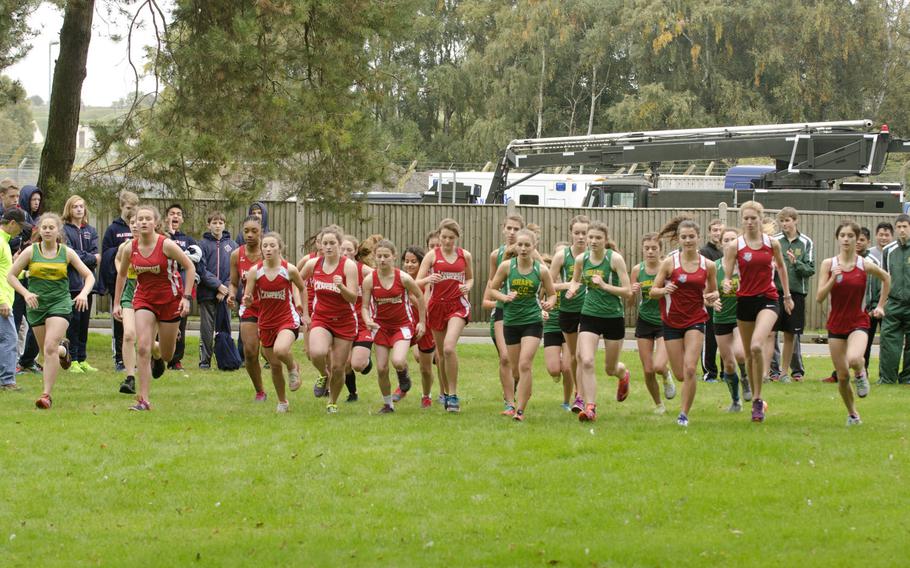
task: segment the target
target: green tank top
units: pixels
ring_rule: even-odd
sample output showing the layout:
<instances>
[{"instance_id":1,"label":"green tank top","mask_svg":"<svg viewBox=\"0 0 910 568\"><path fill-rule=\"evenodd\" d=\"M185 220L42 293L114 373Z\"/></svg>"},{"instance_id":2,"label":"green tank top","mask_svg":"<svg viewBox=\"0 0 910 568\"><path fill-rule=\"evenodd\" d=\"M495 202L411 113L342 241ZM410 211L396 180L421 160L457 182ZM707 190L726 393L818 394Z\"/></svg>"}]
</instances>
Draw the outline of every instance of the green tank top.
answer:
<instances>
[{"instance_id":1,"label":"green tank top","mask_svg":"<svg viewBox=\"0 0 910 568\"><path fill-rule=\"evenodd\" d=\"M525 275L518 271L518 258L513 258L510 262L509 272L505 285L505 295L513 291L518 294L512 301L504 305L504 325L509 326L525 325L542 322L541 306L539 300L539 294L541 285L540 266L539 261L534 261L531 272Z\"/></svg>"},{"instance_id":2,"label":"green tank top","mask_svg":"<svg viewBox=\"0 0 910 568\"><path fill-rule=\"evenodd\" d=\"M600 275L606 283L615 286L620 286L618 275L611 267L613 250L608 248L601 263L595 265L590 258L590 252L585 252L583 259L583 272L582 279L587 289L581 314L603 318L624 317L623 304L621 298L603 290L599 286L595 286L591 280L594 275Z\"/></svg>"},{"instance_id":3,"label":"green tank top","mask_svg":"<svg viewBox=\"0 0 910 568\"><path fill-rule=\"evenodd\" d=\"M735 274L731 279L732 287L730 294L724 294L722 284L725 276L723 266L723 259L719 259L715 261L717 272L717 284L721 302L721 310L714 310L713 323L727 324L736 323L737 294L736 292L739 285L739 275Z\"/></svg>"},{"instance_id":4,"label":"green tank top","mask_svg":"<svg viewBox=\"0 0 910 568\"><path fill-rule=\"evenodd\" d=\"M570 313L577 313L581 312L583 306L586 293L586 286L581 286L574 297L570 299L565 299L566 290L561 291L559 295L561 310ZM575 262L575 258L572 254L572 248L569 246L564 248L564 259L561 271L561 277L563 282L567 283L572 281L574 272Z\"/></svg>"},{"instance_id":5,"label":"green tank top","mask_svg":"<svg viewBox=\"0 0 910 568\"><path fill-rule=\"evenodd\" d=\"M506 247L505 245L501 245L498 250L497 254L496 267L498 268L503 261L504 256ZM497 300L495 308L497 310L503 310L503 303ZM500 292L505 293L505 284L500 290Z\"/></svg>"},{"instance_id":6,"label":"green tank top","mask_svg":"<svg viewBox=\"0 0 910 568\"><path fill-rule=\"evenodd\" d=\"M646 266L644 262L640 262L637 280L640 285L641 298L638 307L638 312L639 318L653 325L661 325L662 321L660 311L659 300L650 298L649 293L653 285L656 274L648 274L646 271Z\"/></svg>"},{"instance_id":7,"label":"green tank top","mask_svg":"<svg viewBox=\"0 0 910 568\"><path fill-rule=\"evenodd\" d=\"M69 291L69 283L67 271L68 264L65 245L59 245L56 255L52 258L47 258L40 253L40 244L32 244L30 262L28 267L29 275L28 290L38 295L39 299L39 309L45 309L67 304L71 305L72 300Z\"/></svg>"},{"instance_id":8,"label":"green tank top","mask_svg":"<svg viewBox=\"0 0 910 568\"><path fill-rule=\"evenodd\" d=\"M544 321L543 330L545 333L552 332L557 332L561 333L559 322L560 305L561 301L558 294L556 298L556 303L553 309L548 312L549 318L548 320Z\"/></svg>"}]
</instances>

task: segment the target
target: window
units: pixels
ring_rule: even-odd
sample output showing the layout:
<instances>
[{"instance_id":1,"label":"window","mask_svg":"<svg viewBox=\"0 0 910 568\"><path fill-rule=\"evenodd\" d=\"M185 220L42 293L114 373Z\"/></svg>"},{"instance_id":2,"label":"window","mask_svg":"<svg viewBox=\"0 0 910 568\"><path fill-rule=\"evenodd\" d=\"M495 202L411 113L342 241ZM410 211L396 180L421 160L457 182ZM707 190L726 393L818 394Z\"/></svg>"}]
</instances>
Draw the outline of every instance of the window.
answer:
<instances>
[{"instance_id":1,"label":"window","mask_svg":"<svg viewBox=\"0 0 910 568\"><path fill-rule=\"evenodd\" d=\"M539 205L539 196L535 195L521 195L519 198L519 205Z\"/></svg>"}]
</instances>

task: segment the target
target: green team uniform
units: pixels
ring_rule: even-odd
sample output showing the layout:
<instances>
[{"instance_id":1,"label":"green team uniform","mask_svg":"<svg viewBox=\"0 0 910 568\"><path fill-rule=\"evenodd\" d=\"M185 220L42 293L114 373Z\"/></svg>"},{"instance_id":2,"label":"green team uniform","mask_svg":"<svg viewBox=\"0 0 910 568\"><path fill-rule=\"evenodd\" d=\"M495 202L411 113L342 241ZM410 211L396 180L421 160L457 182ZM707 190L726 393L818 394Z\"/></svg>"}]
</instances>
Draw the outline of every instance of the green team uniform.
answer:
<instances>
[{"instance_id":1,"label":"green team uniform","mask_svg":"<svg viewBox=\"0 0 910 568\"><path fill-rule=\"evenodd\" d=\"M133 309L132 303L137 284L136 277L136 273L131 265L128 269L128 273L123 292L122 292L120 304L123 309Z\"/></svg>"},{"instance_id":2,"label":"green team uniform","mask_svg":"<svg viewBox=\"0 0 910 568\"><path fill-rule=\"evenodd\" d=\"M735 273L731 280L731 290L729 294L724 294L722 283L725 277L722 258L715 261L717 271L717 284L721 302L721 310L714 310L713 321L716 324L732 324L736 323L737 291L739 284L739 275Z\"/></svg>"},{"instance_id":3,"label":"green team uniform","mask_svg":"<svg viewBox=\"0 0 910 568\"><path fill-rule=\"evenodd\" d=\"M649 293L653 285L656 274L648 274L646 271L645 263L641 261L636 281L640 284L641 296L638 307L638 317L648 323L659 327L662 323L660 312L659 300L650 298Z\"/></svg>"},{"instance_id":4,"label":"green team uniform","mask_svg":"<svg viewBox=\"0 0 910 568\"><path fill-rule=\"evenodd\" d=\"M593 284L592 279L593 275L600 275L605 283L615 286L620 286L618 274L611 268L613 249L607 249L602 262L594 265L590 257L590 252L585 252L583 258L583 270L582 279L587 288L581 313L584 315L602 318L620 318L624 316L623 304L621 298L603 290L598 286Z\"/></svg>"},{"instance_id":5,"label":"green team uniform","mask_svg":"<svg viewBox=\"0 0 910 568\"><path fill-rule=\"evenodd\" d=\"M531 273L525 274L519 273L517 257L510 261L508 276L505 283L505 295L513 291L517 293L516 297L510 302L506 303L503 308L504 312L503 322L505 326L522 326L542 323L542 313L539 298L539 293L541 285L541 279L540 272L541 266L539 261L533 261Z\"/></svg>"},{"instance_id":6,"label":"green team uniform","mask_svg":"<svg viewBox=\"0 0 910 568\"><path fill-rule=\"evenodd\" d=\"M503 304L501 301L497 301L491 318L490 319L490 337L495 340L494 325L496 320L495 316L497 312L502 313L503 308ZM496 264L497 269L503 261L506 247L502 245L498 248ZM505 284L500 290L500 292L505 293Z\"/></svg>"},{"instance_id":7,"label":"green team uniform","mask_svg":"<svg viewBox=\"0 0 910 568\"><path fill-rule=\"evenodd\" d=\"M564 298L568 290L560 291L559 298L561 312L578 313L582 311L586 294L586 287L582 285L571 299ZM575 258L572 254L572 247L568 246L564 248L564 260L561 269L561 276L562 282L567 283L571 282L573 278L575 265Z\"/></svg>"},{"instance_id":8,"label":"green team uniform","mask_svg":"<svg viewBox=\"0 0 910 568\"><path fill-rule=\"evenodd\" d=\"M543 330L544 333L561 333L561 328L559 324L560 303L561 301L559 296L557 294L556 303L553 309L548 312L549 318L548 320L544 321Z\"/></svg>"},{"instance_id":9,"label":"green team uniform","mask_svg":"<svg viewBox=\"0 0 910 568\"><path fill-rule=\"evenodd\" d=\"M52 258L45 258L40 251L40 244L33 244L31 248L31 258L28 266L29 278L28 287L29 291L37 295L39 304L37 308L27 308L26 313L27 321L31 327L43 325L48 317L63 317L69 320L73 307L73 303L69 290L67 251L66 245L59 244L57 254Z\"/></svg>"}]
</instances>

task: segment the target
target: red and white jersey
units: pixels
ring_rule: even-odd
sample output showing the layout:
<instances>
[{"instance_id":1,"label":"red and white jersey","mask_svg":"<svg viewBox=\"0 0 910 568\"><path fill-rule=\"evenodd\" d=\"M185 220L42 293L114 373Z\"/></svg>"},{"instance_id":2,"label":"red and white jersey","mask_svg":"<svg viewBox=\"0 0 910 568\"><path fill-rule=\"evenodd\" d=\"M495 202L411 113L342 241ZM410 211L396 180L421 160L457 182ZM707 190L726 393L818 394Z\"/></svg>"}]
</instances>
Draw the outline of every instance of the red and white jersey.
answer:
<instances>
[{"instance_id":1,"label":"red and white jersey","mask_svg":"<svg viewBox=\"0 0 910 568\"><path fill-rule=\"evenodd\" d=\"M338 286L333 281L335 275L345 278L344 269L346 262L352 262L343 256L339 258L338 264L333 272L325 272L323 268L325 257L319 257L315 264L313 272L314 298L313 313L324 316L331 319L335 319L349 315L356 320L357 316L353 305L343 298Z\"/></svg>"},{"instance_id":2,"label":"red and white jersey","mask_svg":"<svg viewBox=\"0 0 910 568\"><path fill-rule=\"evenodd\" d=\"M464 296L459 288L466 283L466 259L462 248L456 248L456 259L452 262L448 262L441 248L437 247L434 251L435 260L429 274L437 274L441 276L441 280L432 285L429 299L429 303L452 302L458 301Z\"/></svg>"},{"instance_id":3,"label":"red and white jersey","mask_svg":"<svg viewBox=\"0 0 910 568\"><path fill-rule=\"evenodd\" d=\"M238 268L240 285L238 292L239 299L242 299L245 289L247 278L247 272L254 267L261 264L261 260L251 261L246 253L246 245L242 245L238 250ZM255 293L253 296L253 303L249 306L245 306L241 303L237 314L242 318L254 318L258 317L258 303Z\"/></svg>"},{"instance_id":4,"label":"red and white jersey","mask_svg":"<svg viewBox=\"0 0 910 568\"><path fill-rule=\"evenodd\" d=\"M762 246L757 250L749 247L744 237L740 236L737 240L737 266L739 270L740 280L737 296L742 297L762 296L775 300L779 297L774 282L775 269L773 259L773 250L770 237L762 233Z\"/></svg>"},{"instance_id":5,"label":"red and white jersey","mask_svg":"<svg viewBox=\"0 0 910 568\"><path fill-rule=\"evenodd\" d=\"M374 320L383 328L400 328L415 323L415 318L408 293L401 281L401 272L397 267L394 271L393 281L391 287L387 289L382 286L378 271L373 271L373 280L371 310Z\"/></svg>"},{"instance_id":6,"label":"red and white jersey","mask_svg":"<svg viewBox=\"0 0 910 568\"><path fill-rule=\"evenodd\" d=\"M673 282L677 288L672 294L664 295L659 301L663 323L672 328L684 329L707 321L708 314L704 304L704 295L707 279L707 259L699 253L698 268L693 272L686 272L682 266L680 253L671 256L673 263L673 269L667 282Z\"/></svg>"},{"instance_id":7,"label":"red and white jersey","mask_svg":"<svg viewBox=\"0 0 910 568\"><path fill-rule=\"evenodd\" d=\"M300 319L293 302L293 283L290 279L287 262L282 259L280 267L273 279L269 279L266 273L266 268L261 262L256 265L256 279L254 291L254 299L258 306L258 324L260 328L277 329L293 329L299 327Z\"/></svg>"},{"instance_id":8,"label":"red and white jersey","mask_svg":"<svg viewBox=\"0 0 910 568\"><path fill-rule=\"evenodd\" d=\"M163 245L166 237L159 235L152 252L148 257L144 257L139 250L139 239L133 239L130 263L137 276L137 285L135 297L142 299L151 304L165 304L181 296L183 291L182 281L178 272L178 263L174 260L167 257L163 250Z\"/></svg>"},{"instance_id":9,"label":"red and white jersey","mask_svg":"<svg viewBox=\"0 0 910 568\"><path fill-rule=\"evenodd\" d=\"M857 329L868 329L870 325L869 316L864 309L865 294L867 282L867 276L864 257L857 256L855 267L834 277L835 281L831 291L831 305L826 327L829 333L845 335ZM831 259L831 266L832 270L840 264L836 256Z\"/></svg>"}]
</instances>

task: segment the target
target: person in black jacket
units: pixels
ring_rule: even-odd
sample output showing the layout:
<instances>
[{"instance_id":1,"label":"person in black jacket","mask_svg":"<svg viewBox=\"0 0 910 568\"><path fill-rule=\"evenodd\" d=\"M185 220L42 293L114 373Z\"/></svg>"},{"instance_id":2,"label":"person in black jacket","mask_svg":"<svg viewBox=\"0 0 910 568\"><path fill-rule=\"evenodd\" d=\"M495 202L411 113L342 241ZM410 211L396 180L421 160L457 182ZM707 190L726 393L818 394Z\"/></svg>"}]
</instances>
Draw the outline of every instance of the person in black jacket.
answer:
<instances>
[{"instance_id":1,"label":"person in black jacket","mask_svg":"<svg viewBox=\"0 0 910 568\"><path fill-rule=\"evenodd\" d=\"M20 191L18 207L25 212L26 222L29 226L23 229L19 237L10 241L10 246L14 256L14 262L16 254L26 249L31 245L32 230L31 226L35 225L38 219L44 212L43 192L35 185L25 185ZM39 373L44 370L38 363L39 348L33 332L30 327L25 336L23 350L18 362L19 372L30 372ZM14 320L18 330L25 315L26 307L24 298L17 293L14 305ZM21 279L23 286L27 287L28 277Z\"/></svg>"},{"instance_id":2,"label":"person in black jacket","mask_svg":"<svg viewBox=\"0 0 910 568\"><path fill-rule=\"evenodd\" d=\"M268 209L264 202L258 201L251 204L248 209L247 215L259 217L262 228L261 234L264 235L270 231L269 218ZM241 229L236 239L237 246L243 246L245 243L242 231Z\"/></svg>"},{"instance_id":3,"label":"person in black jacket","mask_svg":"<svg viewBox=\"0 0 910 568\"><path fill-rule=\"evenodd\" d=\"M188 250L192 246L198 246L195 239L182 232L181 228L184 222L184 209L179 203L173 203L167 208L165 222L165 234L179 246L183 252L188 254L193 262L197 262L197 257ZM185 341L188 316L183 316L180 321L179 332L174 354L168 365L168 369L175 370L183 370L182 361L185 351ZM180 273L185 289L190 287L185 280L185 274L182 269Z\"/></svg>"},{"instance_id":4,"label":"person in black jacket","mask_svg":"<svg viewBox=\"0 0 910 568\"><path fill-rule=\"evenodd\" d=\"M713 308L707 308L709 313L705 331L705 338L702 353L702 361L703 379L707 382L716 382L718 374L717 357L717 345L713 322ZM724 221L714 218L709 224L708 242L699 250L700 254L710 260L715 261L723 257L721 242L725 227Z\"/></svg>"},{"instance_id":5,"label":"person in black jacket","mask_svg":"<svg viewBox=\"0 0 910 568\"><path fill-rule=\"evenodd\" d=\"M209 229L203 236L199 244L202 250L202 270L200 270L201 280L197 290L197 299L200 316L200 348L199 369L210 369L213 351L215 315L218 304L226 299L229 292L228 285L230 281L230 260L232 252L239 247L225 229L226 218L219 210L210 214L207 220Z\"/></svg>"},{"instance_id":6,"label":"person in black jacket","mask_svg":"<svg viewBox=\"0 0 910 568\"><path fill-rule=\"evenodd\" d=\"M114 261L119 247L122 243L132 238L132 233L128 224L124 219L128 217L130 212L136 211L140 198L134 193L129 191L122 191L119 197L121 216L115 219L106 230L102 241L101 252L101 265L99 277L102 292L109 294L113 302L117 274ZM121 322L112 317L113 334L112 341L112 350L116 369L119 373L125 369L122 356L123 326Z\"/></svg>"},{"instance_id":7,"label":"person in black jacket","mask_svg":"<svg viewBox=\"0 0 910 568\"><path fill-rule=\"evenodd\" d=\"M84 199L77 195L73 195L66 201L62 217L67 246L73 250L90 271L94 272L100 259L97 230L89 222L88 212ZM82 311L73 309L67 335L70 342L69 348L72 360L69 372L74 373L94 372L98 370L86 361L87 354L86 350L93 295L88 295L88 308ZM68 266L69 286L71 297L75 299L82 291L83 281L79 273L73 266Z\"/></svg>"}]
</instances>

